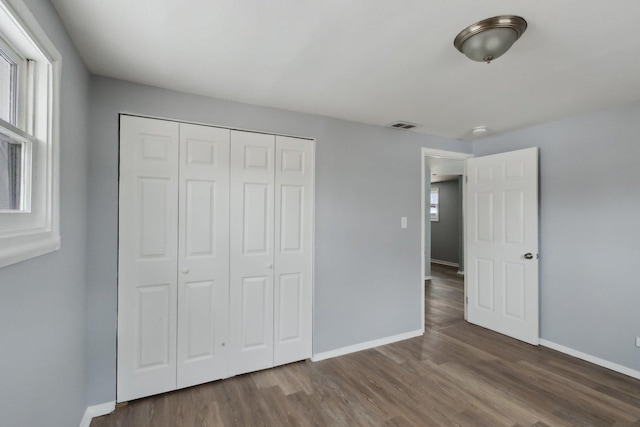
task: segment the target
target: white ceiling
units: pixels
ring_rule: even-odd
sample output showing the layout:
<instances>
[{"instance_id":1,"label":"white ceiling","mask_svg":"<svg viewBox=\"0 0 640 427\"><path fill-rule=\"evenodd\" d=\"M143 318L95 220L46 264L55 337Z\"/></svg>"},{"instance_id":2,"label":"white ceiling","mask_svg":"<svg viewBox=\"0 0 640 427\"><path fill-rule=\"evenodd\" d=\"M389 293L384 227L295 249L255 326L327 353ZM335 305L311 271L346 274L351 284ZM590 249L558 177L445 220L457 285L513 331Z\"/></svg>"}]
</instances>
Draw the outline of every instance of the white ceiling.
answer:
<instances>
[{"instance_id":1,"label":"white ceiling","mask_svg":"<svg viewBox=\"0 0 640 427\"><path fill-rule=\"evenodd\" d=\"M430 181L432 184L435 183L449 181L458 179L459 175L440 175L436 176L432 176Z\"/></svg>"},{"instance_id":2,"label":"white ceiling","mask_svg":"<svg viewBox=\"0 0 640 427\"><path fill-rule=\"evenodd\" d=\"M458 176L464 174L464 168L465 164L464 160L449 159L432 157L425 157L425 161L430 173L430 180L432 183L457 179Z\"/></svg>"},{"instance_id":3,"label":"white ceiling","mask_svg":"<svg viewBox=\"0 0 640 427\"><path fill-rule=\"evenodd\" d=\"M380 125L401 119L423 125L414 131L456 138L466 138L474 126L487 125L490 134L640 100L640 38L636 33L640 7L638 0L510 0L403 0L80 0L52 0L90 70L95 74L214 97ZM501 14L517 14L528 20L528 29L507 54L488 65L469 61L452 46L457 32L478 20Z\"/></svg>"}]
</instances>

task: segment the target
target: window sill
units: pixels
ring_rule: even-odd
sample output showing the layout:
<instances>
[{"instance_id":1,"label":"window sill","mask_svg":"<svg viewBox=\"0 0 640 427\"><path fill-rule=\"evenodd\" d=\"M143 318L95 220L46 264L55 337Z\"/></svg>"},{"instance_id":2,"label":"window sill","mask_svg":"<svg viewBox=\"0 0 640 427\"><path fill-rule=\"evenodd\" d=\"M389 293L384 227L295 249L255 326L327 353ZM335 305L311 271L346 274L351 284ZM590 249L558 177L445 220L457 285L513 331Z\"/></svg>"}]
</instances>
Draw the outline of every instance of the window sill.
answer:
<instances>
[{"instance_id":1,"label":"window sill","mask_svg":"<svg viewBox=\"0 0 640 427\"><path fill-rule=\"evenodd\" d=\"M13 243L10 247L0 249L0 268L17 263L55 251L60 250L60 236L49 233L41 233L43 234L29 236L29 239L22 242Z\"/></svg>"}]
</instances>

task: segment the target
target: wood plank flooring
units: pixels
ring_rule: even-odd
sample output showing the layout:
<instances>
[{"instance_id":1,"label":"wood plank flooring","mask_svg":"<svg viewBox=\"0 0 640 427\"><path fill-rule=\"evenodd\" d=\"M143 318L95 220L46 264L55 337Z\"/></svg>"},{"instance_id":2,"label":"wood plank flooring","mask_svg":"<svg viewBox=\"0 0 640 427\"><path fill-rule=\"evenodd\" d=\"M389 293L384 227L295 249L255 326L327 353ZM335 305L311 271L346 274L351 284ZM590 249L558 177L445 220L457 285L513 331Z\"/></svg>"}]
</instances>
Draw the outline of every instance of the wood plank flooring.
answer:
<instances>
[{"instance_id":1,"label":"wood plank flooring","mask_svg":"<svg viewBox=\"0 0 640 427\"><path fill-rule=\"evenodd\" d=\"M426 282L426 332L424 336L381 347L315 363L306 361L131 402L119 408L112 414L94 419L90 427L263 426L585 426L640 426L640 381L542 347L534 347L463 322L463 282L454 269L433 264L432 280Z\"/></svg>"}]
</instances>

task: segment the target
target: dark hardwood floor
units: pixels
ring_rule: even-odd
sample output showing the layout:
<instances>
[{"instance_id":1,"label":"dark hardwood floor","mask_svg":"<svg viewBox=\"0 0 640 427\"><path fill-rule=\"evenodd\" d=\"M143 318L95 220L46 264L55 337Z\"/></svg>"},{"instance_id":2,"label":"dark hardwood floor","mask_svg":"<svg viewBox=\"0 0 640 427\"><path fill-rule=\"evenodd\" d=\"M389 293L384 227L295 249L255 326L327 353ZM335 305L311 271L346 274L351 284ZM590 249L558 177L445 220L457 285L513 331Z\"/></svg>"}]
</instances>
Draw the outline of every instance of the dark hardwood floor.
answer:
<instances>
[{"instance_id":1,"label":"dark hardwood floor","mask_svg":"<svg viewBox=\"0 0 640 427\"><path fill-rule=\"evenodd\" d=\"M130 426L134 427L219 426L640 426L640 381L542 347L535 347L469 324L463 320L463 289L461 277L452 268L432 265L432 280L426 282L426 332L424 336L381 347L315 363L306 361L131 402L119 408L112 414L94 419L90 427Z\"/></svg>"}]
</instances>

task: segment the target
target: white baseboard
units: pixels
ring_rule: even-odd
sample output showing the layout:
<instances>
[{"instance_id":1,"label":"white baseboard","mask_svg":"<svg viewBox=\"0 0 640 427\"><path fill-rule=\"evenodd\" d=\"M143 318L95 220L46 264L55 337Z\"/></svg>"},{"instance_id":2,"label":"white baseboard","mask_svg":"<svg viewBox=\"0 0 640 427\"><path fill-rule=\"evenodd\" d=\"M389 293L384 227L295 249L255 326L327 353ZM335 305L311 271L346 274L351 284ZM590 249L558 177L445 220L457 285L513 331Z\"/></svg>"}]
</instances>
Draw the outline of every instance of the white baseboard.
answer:
<instances>
[{"instance_id":1,"label":"white baseboard","mask_svg":"<svg viewBox=\"0 0 640 427\"><path fill-rule=\"evenodd\" d=\"M314 354L310 359L315 362L356 352L392 343L412 338L423 335L422 329L409 332L400 334L379 339L356 344L325 352Z\"/></svg>"},{"instance_id":2,"label":"white baseboard","mask_svg":"<svg viewBox=\"0 0 640 427\"><path fill-rule=\"evenodd\" d=\"M465 273L464 270L459 270L457 273L457 274L462 275L466 274Z\"/></svg>"},{"instance_id":3,"label":"white baseboard","mask_svg":"<svg viewBox=\"0 0 640 427\"><path fill-rule=\"evenodd\" d=\"M116 401L100 404L87 407L83 417L80 424L80 427L89 427L93 418L111 413L115 410Z\"/></svg>"},{"instance_id":4,"label":"white baseboard","mask_svg":"<svg viewBox=\"0 0 640 427\"><path fill-rule=\"evenodd\" d=\"M628 376L636 379L640 379L640 372L624 366L599 358L582 352L556 343L544 339L540 339L540 345L544 346L569 355L589 362Z\"/></svg>"},{"instance_id":5,"label":"white baseboard","mask_svg":"<svg viewBox=\"0 0 640 427\"><path fill-rule=\"evenodd\" d=\"M426 276L425 275L424 280L431 280L432 278L432 276Z\"/></svg>"},{"instance_id":6,"label":"white baseboard","mask_svg":"<svg viewBox=\"0 0 640 427\"><path fill-rule=\"evenodd\" d=\"M459 267L459 263L457 263L446 261L434 259L431 259L431 263L454 267Z\"/></svg>"}]
</instances>

